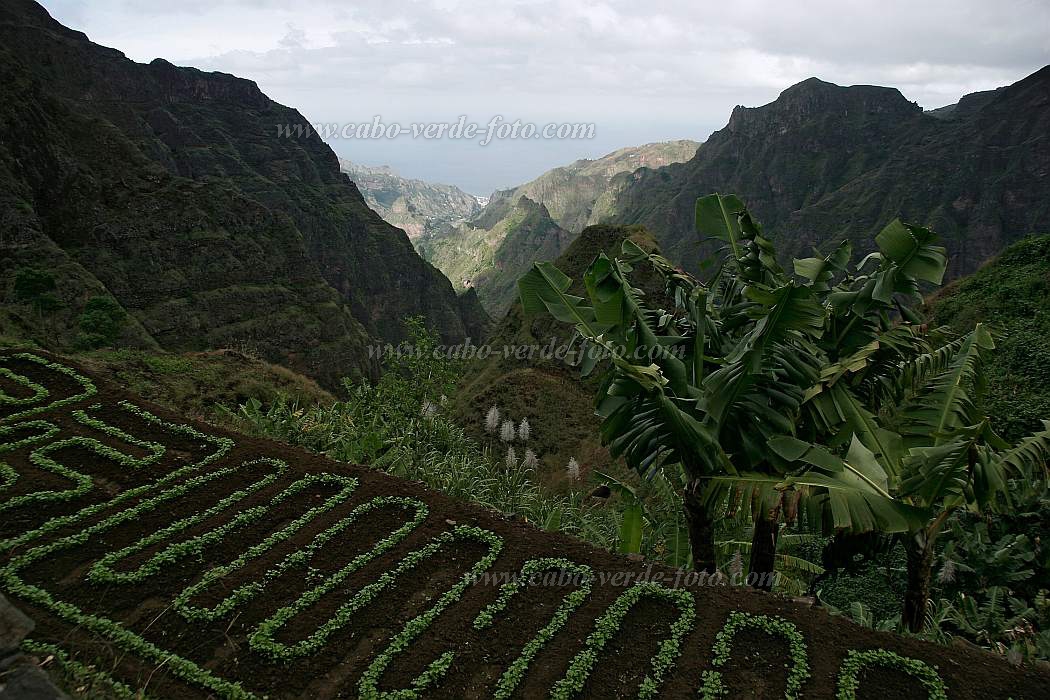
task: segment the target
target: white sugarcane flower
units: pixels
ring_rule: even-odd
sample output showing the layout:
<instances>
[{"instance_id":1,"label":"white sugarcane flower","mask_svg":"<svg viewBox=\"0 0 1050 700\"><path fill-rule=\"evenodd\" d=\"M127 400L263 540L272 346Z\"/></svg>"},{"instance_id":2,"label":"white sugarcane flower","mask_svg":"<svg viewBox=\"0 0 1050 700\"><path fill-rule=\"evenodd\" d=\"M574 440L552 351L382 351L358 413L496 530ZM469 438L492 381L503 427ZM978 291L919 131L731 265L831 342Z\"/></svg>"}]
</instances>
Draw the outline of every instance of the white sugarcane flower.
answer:
<instances>
[{"instance_id":1,"label":"white sugarcane flower","mask_svg":"<svg viewBox=\"0 0 1050 700\"><path fill-rule=\"evenodd\" d=\"M570 458L566 468L566 471L569 478L574 481L578 481L580 477L580 466L575 458Z\"/></svg>"},{"instance_id":2,"label":"white sugarcane flower","mask_svg":"<svg viewBox=\"0 0 1050 700\"><path fill-rule=\"evenodd\" d=\"M505 460L508 469L513 469L517 467L517 462L516 453L513 446L509 446Z\"/></svg>"},{"instance_id":3,"label":"white sugarcane flower","mask_svg":"<svg viewBox=\"0 0 1050 700\"><path fill-rule=\"evenodd\" d=\"M500 438L503 442L508 443L513 442L516 434L514 423L510 420L505 420L502 425L500 434Z\"/></svg>"},{"instance_id":4,"label":"white sugarcane flower","mask_svg":"<svg viewBox=\"0 0 1050 700\"><path fill-rule=\"evenodd\" d=\"M531 428L527 418L523 418L520 423L518 429L518 434L521 441L526 443L530 438L531 432Z\"/></svg>"},{"instance_id":5,"label":"white sugarcane flower","mask_svg":"<svg viewBox=\"0 0 1050 700\"><path fill-rule=\"evenodd\" d=\"M487 432L491 433L495 433L500 423L500 411L494 404L489 410L485 418L485 427Z\"/></svg>"},{"instance_id":6,"label":"white sugarcane flower","mask_svg":"<svg viewBox=\"0 0 1050 700\"><path fill-rule=\"evenodd\" d=\"M535 452L531 449L526 449L523 460L523 465L529 469L536 469L538 465L538 458Z\"/></svg>"},{"instance_id":7,"label":"white sugarcane flower","mask_svg":"<svg viewBox=\"0 0 1050 700\"><path fill-rule=\"evenodd\" d=\"M950 559L946 559L938 575L938 581L943 584L954 582L956 577L956 566L954 561Z\"/></svg>"}]
</instances>

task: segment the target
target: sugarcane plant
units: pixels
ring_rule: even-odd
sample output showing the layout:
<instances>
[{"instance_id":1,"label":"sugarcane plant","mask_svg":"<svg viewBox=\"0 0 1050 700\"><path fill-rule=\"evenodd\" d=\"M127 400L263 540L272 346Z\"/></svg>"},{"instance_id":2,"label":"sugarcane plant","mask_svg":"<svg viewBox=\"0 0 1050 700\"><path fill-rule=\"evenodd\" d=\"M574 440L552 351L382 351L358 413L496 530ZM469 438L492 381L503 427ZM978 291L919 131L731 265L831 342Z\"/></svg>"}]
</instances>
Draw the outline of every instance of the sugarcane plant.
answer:
<instances>
[{"instance_id":1,"label":"sugarcane plant","mask_svg":"<svg viewBox=\"0 0 1050 700\"><path fill-rule=\"evenodd\" d=\"M934 542L948 514L957 508L988 509L1008 506L1008 478L1031 480L1046 470L1050 433L1041 433L1012 448L997 437L979 411L983 357L995 346L990 329L980 325L959 338L925 324L917 311L923 287L942 283L947 257L930 230L894 220L875 237L876 250L854 265L850 243L844 242L828 254L794 261L791 273L780 267L774 246L737 197L715 194L697 200L696 225L701 238L722 243L722 256L705 262L704 281L628 240L615 260L600 253L584 274L582 289L549 263L538 263L518 284L525 313L547 313L573 326L588 347L602 351L583 353L582 371L593 371L596 357L608 358L596 402L603 442L645 479L669 468L682 471L683 503L695 569L712 573L716 568L714 526L731 500L749 504L753 522L750 569L761 588L772 587L777 541L782 524L803 517L826 534L842 537L874 532L901 537L908 547L910 579L905 616L913 628L922 623ZM631 274L638 266L648 266L667 282L662 309L631 284Z\"/></svg>"}]
</instances>

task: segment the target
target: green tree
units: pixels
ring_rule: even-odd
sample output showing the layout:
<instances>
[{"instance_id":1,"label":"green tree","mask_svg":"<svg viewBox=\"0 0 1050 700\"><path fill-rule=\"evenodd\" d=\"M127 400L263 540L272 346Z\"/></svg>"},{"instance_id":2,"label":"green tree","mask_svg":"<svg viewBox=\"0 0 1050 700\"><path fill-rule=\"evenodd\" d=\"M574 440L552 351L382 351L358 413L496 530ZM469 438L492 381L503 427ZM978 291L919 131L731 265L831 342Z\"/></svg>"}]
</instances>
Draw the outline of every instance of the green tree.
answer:
<instances>
[{"instance_id":1,"label":"green tree","mask_svg":"<svg viewBox=\"0 0 1050 700\"><path fill-rule=\"evenodd\" d=\"M518 283L526 313L546 312L574 325L586 343L605 352L611 363L597 400L604 443L647 478L666 467L681 468L687 485L683 499L696 569L714 570L713 525L730 492L752 508L751 570L765 588L770 587L780 525L804 512L814 525L840 536L865 532L902 533L910 544L905 618L920 625L928 592L930 551L947 514L958 507L993 508L1003 504L1006 477L1031 478L1050 448L1044 434L1010 450L978 415L981 358L994 344L983 326L958 339L927 328L911 307L921 301L920 284L940 284L947 260L929 230L893 221L875 239L878 250L853 266L848 243L827 255L794 261L794 275L780 268L773 246L736 196L711 195L697 201L696 222L701 237L722 241L728 254L705 283L627 242L616 260L599 255L584 276L588 300L567 294L571 281L549 264L540 263ZM665 276L672 309L649 308L642 294L629 283L633 265L648 264Z\"/></svg>"},{"instance_id":2,"label":"green tree","mask_svg":"<svg viewBox=\"0 0 1050 700\"><path fill-rule=\"evenodd\" d=\"M58 300L53 293L56 288L55 278L48 271L33 267L25 267L18 270L15 277L13 290L15 297L32 305L39 314L54 310L60 305Z\"/></svg>"},{"instance_id":3,"label":"green tree","mask_svg":"<svg viewBox=\"0 0 1050 700\"><path fill-rule=\"evenodd\" d=\"M80 330L76 340L76 345L83 349L93 349L114 344L119 337L127 318L127 314L114 298L107 296L97 296L88 300L78 318L78 323Z\"/></svg>"}]
</instances>

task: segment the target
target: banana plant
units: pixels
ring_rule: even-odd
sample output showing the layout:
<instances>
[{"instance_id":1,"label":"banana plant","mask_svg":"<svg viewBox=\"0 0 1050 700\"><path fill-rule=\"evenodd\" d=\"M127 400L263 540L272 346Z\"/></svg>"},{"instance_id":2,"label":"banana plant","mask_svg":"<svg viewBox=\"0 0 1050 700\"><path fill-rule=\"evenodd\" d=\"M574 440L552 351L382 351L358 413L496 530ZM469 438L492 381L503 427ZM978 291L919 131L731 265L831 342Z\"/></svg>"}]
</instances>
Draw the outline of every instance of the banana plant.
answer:
<instances>
[{"instance_id":1,"label":"banana plant","mask_svg":"<svg viewBox=\"0 0 1050 700\"><path fill-rule=\"evenodd\" d=\"M697 227L702 235L726 242L730 257L707 285L674 267L664 259L627 242L617 260L600 254L583 275L585 298L574 293L572 280L548 263L539 263L518 282L525 313L548 313L572 326L587 343L607 350L611 365L598 397L597 412L603 419L601 435L611 452L649 479L667 464L679 464L686 479L683 501L695 568L711 571L715 568L714 522L731 483L751 483L755 494L755 530L751 571L772 571L785 493L799 490L830 507L848 502L866 518L841 517L851 509L843 506L836 521L842 527L901 529L908 512L865 478L857 478L858 468L849 462L812 464L787 460L773 448L779 438L795 438L804 413L805 392L817 383L828 360L820 345L829 316L813 284L787 275L778 265L773 247L737 197L712 195L697 202ZM630 274L638 263L648 265L664 276L675 307L669 310L648 307L643 294L630 284Z\"/></svg>"},{"instance_id":2,"label":"banana plant","mask_svg":"<svg viewBox=\"0 0 1050 700\"><path fill-rule=\"evenodd\" d=\"M781 520L793 517L800 496L809 517L828 534L900 533L908 544L910 580L904 615L910 627L923 624L933 546L946 517L956 508L991 509L1008 499L1008 479L1043 477L1050 441L1046 435L1033 437L1012 448L996 437L979 411L983 357L995 346L990 333L981 325L959 339L926 327L911 305L921 301L922 284L939 285L947 267L945 253L930 230L894 220L875 237L876 251L853 267L848 243L829 254L795 261L792 276L779 266L774 247L737 197L713 195L697 200L695 225L702 236L724 242L726 257L706 284L631 242L615 261L600 254L583 276L586 298L569 293L573 281L549 264L538 264L518 283L525 313L549 313L573 326L588 343L605 348L612 359L597 399L603 442L647 478L669 465L679 464L687 485L682 499L696 568L714 568L714 525L730 491L744 489L752 506L751 572L773 572ZM673 309L649 308L642 293L630 284L630 272L642 263L664 276Z\"/></svg>"}]
</instances>

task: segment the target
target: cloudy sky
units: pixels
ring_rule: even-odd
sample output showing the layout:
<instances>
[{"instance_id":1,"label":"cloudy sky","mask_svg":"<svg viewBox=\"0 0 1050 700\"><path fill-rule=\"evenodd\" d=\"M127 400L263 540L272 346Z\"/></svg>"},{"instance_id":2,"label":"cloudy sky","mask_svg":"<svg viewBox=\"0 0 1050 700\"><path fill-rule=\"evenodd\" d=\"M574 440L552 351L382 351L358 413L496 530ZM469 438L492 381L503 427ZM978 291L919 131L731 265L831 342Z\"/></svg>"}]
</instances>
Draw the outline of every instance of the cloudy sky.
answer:
<instances>
[{"instance_id":1,"label":"cloudy sky","mask_svg":"<svg viewBox=\"0 0 1050 700\"><path fill-rule=\"evenodd\" d=\"M405 175L456 184L477 195L525 181L551 167L625 146L675 138L702 140L725 123L734 105L763 105L788 86L813 75L839 84L892 85L927 109L953 103L964 94L1011 83L1050 63L1050 0L735 0L731 2L579 0L298 0L42 0L55 18L140 62L162 56L176 63L253 78L271 98L299 109L312 123L360 123L378 115L385 124L453 122L461 115L484 125L498 114L507 121L596 124L590 140L496 140L486 146L465 139L336 139L329 142L340 155L370 165L389 164Z\"/></svg>"}]
</instances>

